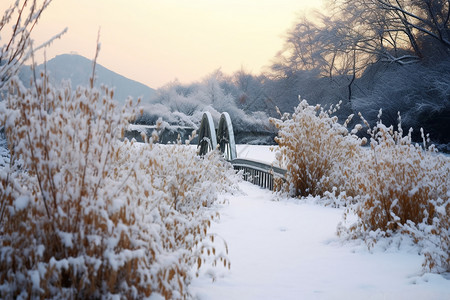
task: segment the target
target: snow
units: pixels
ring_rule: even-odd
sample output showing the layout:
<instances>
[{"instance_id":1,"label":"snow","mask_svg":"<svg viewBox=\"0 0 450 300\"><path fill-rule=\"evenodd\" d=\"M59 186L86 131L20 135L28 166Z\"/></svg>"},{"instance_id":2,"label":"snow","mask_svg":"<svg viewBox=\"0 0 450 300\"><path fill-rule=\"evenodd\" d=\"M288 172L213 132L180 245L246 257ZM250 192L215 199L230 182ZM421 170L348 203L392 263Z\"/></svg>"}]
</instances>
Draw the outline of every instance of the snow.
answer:
<instances>
[{"instance_id":1,"label":"snow","mask_svg":"<svg viewBox=\"0 0 450 300\"><path fill-rule=\"evenodd\" d=\"M7 143L3 133L0 132L0 167L4 167L8 165L9 165L10 161L9 156L9 152L7 148Z\"/></svg>"},{"instance_id":2,"label":"snow","mask_svg":"<svg viewBox=\"0 0 450 300\"><path fill-rule=\"evenodd\" d=\"M74 247L73 246L73 235L72 233L64 232L58 232L59 235L64 246L68 248Z\"/></svg>"},{"instance_id":3,"label":"snow","mask_svg":"<svg viewBox=\"0 0 450 300\"><path fill-rule=\"evenodd\" d=\"M25 209L28 205L29 201L29 197L25 196L20 196L14 200L14 206L16 211L19 211Z\"/></svg>"},{"instance_id":4,"label":"snow","mask_svg":"<svg viewBox=\"0 0 450 300\"><path fill-rule=\"evenodd\" d=\"M278 146L271 146L255 145L241 144L236 145L237 156L238 158L254 160L266 163L271 164L276 162L275 157L276 150L278 149Z\"/></svg>"},{"instance_id":5,"label":"snow","mask_svg":"<svg viewBox=\"0 0 450 300\"><path fill-rule=\"evenodd\" d=\"M40 280L39 271L35 270L31 271L29 271L30 277L30 278L32 282L33 289L39 290L40 288Z\"/></svg>"},{"instance_id":6,"label":"snow","mask_svg":"<svg viewBox=\"0 0 450 300\"><path fill-rule=\"evenodd\" d=\"M190 287L192 295L199 299L389 299L450 299L450 280L442 275L422 273L423 256L418 254L417 247L412 244L387 246L381 242L369 251L363 242L341 241L336 234L336 227L342 216L343 210L319 205L313 198L304 200L284 199L277 200L275 194L245 182L240 185L245 194L239 195L222 195L226 201L221 210L221 220L217 223L213 224L211 230L227 242L231 264L231 269L210 268L194 279Z\"/></svg>"},{"instance_id":7,"label":"snow","mask_svg":"<svg viewBox=\"0 0 450 300\"><path fill-rule=\"evenodd\" d=\"M204 266L198 278L194 278L188 290L198 300L219 299L450 299L450 275L423 273L422 265L424 257L418 254L418 247L407 241L403 243L399 242L379 241L370 251L363 242L342 240L336 234L336 227L342 219L343 209L326 207L318 203L319 198L295 199L287 199L243 181L240 185L242 193L224 194L219 197L221 220L212 224L211 231L227 243L229 259L231 263L231 269ZM271 150L272 146L237 145L238 157L272 163L275 158L275 152ZM70 262L66 259L58 260L51 258L51 264L58 268L66 268ZM17 198L14 205L17 210L25 208L29 200L24 198ZM30 276L34 287L39 287L39 277L37 272L31 271ZM61 233L66 244L72 242L71 236ZM42 256L43 246L39 245L38 250ZM150 299L159 299L156 293Z\"/></svg>"}]
</instances>

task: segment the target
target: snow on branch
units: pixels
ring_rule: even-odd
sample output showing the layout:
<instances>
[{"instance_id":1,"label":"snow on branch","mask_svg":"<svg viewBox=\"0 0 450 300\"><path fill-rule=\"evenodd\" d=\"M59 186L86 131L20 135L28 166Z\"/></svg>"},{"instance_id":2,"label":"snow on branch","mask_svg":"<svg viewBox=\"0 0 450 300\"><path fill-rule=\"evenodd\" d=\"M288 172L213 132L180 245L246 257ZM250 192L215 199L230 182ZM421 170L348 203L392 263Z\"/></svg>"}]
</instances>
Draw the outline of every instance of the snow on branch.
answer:
<instances>
[{"instance_id":1,"label":"snow on branch","mask_svg":"<svg viewBox=\"0 0 450 300\"><path fill-rule=\"evenodd\" d=\"M6 43L0 46L0 89L7 85L8 81L16 74L25 61L29 59L34 51L48 46L56 39L60 38L67 30L67 29L49 39L48 41L38 46L33 50L31 37L31 33L34 29L43 12L50 4L53 0L31 0L16 0L3 14L0 21L0 35L4 34L7 25L12 25L12 31L6 39Z\"/></svg>"}]
</instances>

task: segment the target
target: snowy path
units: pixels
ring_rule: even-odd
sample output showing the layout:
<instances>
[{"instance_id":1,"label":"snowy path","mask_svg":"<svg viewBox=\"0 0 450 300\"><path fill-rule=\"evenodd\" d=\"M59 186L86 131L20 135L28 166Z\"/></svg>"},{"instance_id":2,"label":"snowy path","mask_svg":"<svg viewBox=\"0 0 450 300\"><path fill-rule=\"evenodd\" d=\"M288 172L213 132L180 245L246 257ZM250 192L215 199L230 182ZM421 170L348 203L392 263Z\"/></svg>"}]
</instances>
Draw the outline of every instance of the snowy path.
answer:
<instances>
[{"instance_id":1,"label":"snowy path","mask_svg":"<svg viewBox=\"0 0 450 300\"><path fill-rule=\"evenodd\" d=\"M210 274L215 273L217 280L213 283L207 272L194 280L191 286L191 293L199 299L397 299L450 299L450 281L439 275L427 274L421 276L421 264L423 259L412 246L410 249L390 247L384 252L379 245L371 254L364 245L352 244L341 245L335 233L337 225L341 218L342 210L324 207L310 203L302 203L292 200L272 201L272 193L247 183L241 183L242 190L248 195L226 196L229 201L221 210L221 220L212 226L212 230L227 241L229 249L229 258L231 262L231 270L220 269L210 270Z\"/></svg>"}]
</instances>

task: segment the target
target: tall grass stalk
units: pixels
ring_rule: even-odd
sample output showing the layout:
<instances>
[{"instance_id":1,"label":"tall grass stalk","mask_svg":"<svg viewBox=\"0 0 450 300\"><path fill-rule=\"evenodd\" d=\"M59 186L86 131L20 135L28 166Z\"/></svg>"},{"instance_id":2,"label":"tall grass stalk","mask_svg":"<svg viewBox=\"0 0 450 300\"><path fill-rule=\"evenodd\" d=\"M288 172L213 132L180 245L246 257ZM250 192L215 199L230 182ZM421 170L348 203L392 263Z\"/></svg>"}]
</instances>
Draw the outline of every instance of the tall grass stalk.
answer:
<instances>
[{"instance_id":1,"label":"tall grass stalk","mask_svg":"<svg viewBox=\"0 0 450 300\"><path fill-rule=\"evenodd\" d=\"M312 107L303 99L292 115L285 115L280 119L271 120L279 130L276 140L280 147L277 158L287 169L285 190L296 196L340 194L341 198L347 199L347 209L344 215L344 222L338 226L338 233L342 236L365 239L370 245L383 237L387 237L400 233L410 234L421 245L426 259L424 266L430 270L439 272L449 271L450 263L449 221L450 199L450 159L437 153L434 146L427 146L427 139L423 133L423 145L414 144L411 139L411 129L406 135L402 129L400 116L397 130L382 123L380 110L378 123L372 128L361 116L363 124L357 124L351 131L347 129L348 120L341 126L331 114L318 106ZM369 127L370 147L360 147L368 141L355 135L364 125ZM358 217L356 223L348 224L348 216L354 214Z\"/></svg>"},{"instance_id":2,"label":"tall grass stalk","mask_svg":"<svg viewBox=\"0 0 450 300\"><path fill-rule=\"evenodd\" d=\"M199 267L207 261L229 263L226 252L215 252L214 236L207 232L212 220L218 216L212 207L218 191L235 189L233 170L214 152L200 159L194 151L180 145L164 149L150 142L139 146L132 142L120 141L129 123L139 112L137 105L129 98L124 107L118 108L114 99L114 91L106 87L95 89L92 77L88 87L78 87L74 91L67 82L60 88L53 87L45 73L31 82L31 88L25 88L16 76L10 82L8 97L0 108L0 122L4 129L11 155L11 164L0 171L0 245L0 298L9 299L18 297L29 298L92 298L109 297L142 298L157 293L168 299L187 298L193 265Z\"/></svg>"}]
</instances>

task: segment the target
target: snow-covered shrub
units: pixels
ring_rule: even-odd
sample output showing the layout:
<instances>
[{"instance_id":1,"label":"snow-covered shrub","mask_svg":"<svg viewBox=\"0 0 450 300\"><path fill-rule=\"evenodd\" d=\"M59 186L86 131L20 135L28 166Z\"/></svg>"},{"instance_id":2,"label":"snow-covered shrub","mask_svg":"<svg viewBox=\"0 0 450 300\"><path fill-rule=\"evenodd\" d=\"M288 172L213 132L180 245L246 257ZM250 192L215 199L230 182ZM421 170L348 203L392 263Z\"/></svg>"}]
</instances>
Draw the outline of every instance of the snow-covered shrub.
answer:
<instances>
[{"instance_id":1,"label":"snow-covered shrub","mask_svg":"<svg viewBox=\"0 0 450 300\"><path fill-rule=\"evenodd\" d=\"M450 272L450 195L447 194L446 200L440 199L431 201L431 203L434 207L435 214L431 221L432 222L422 222L417 224L408 220L407 223L401 226L404 231L412 236L417 243L421 244L425 258L423 265L424 269L439 273L446 272Z\"/></svg>"},{"instance_id":2,"label":"snow-covered shrub","mask_svg":"<svg viewBox=\"0 0 450 300\"><path fill-rule=\"evenodd\" d=\"M74 92L69 85L58 89L49 85L48 78L42 74L27 90L16 77L11 81L8 98L0 104L0 123L4 128L11 154L10 165L2 167L0 174L1 185L0 194L0 298L109 298L117 295L127 298L142 298L155 292L172 299L183 298L187 295L187 286L192 276L188 271L194 264L200 267L210 253L216 263L219 259L227 265L226 253L215 253L212 235L208 234L207 230L216 213L210 206L215 200L217 191L233 188L232 171L215 152L200 159L186 147L160 148L150 143L140 147L127 141L120 142L129 120L138 112L130 98L122 109L117 108L113 98L113 91L105 87L100 90L94 89L92 79L88 88L78 87Z\"/></svg>"},{"instance_id":3,"label":"snow-covered shrub","mask_svg":"<svg viewBox=\"0 0 450 300\"><path fill-rule=\"evenodd\" d=\"M142 210L144 224L151 224L146 231L156 233L159 238L158 246L160 253L156 252L155 261L150 268L157 274L158 286L157 291L169 299L183 297L192 276L190 272L193 266L200 267L208 262L215 264L219 262L229 267L230 263L227 258L227 253L217 253L214 245L215 235L207 233L212 221L219 216L217 211L211 208L217 197L217 193L234 191L237 187L235 184L237 177L230 165L217 152L211 152L202 157L197 156L195 149L181 145L161 145L125 143L119 162L135 169L131 174L131 180L127 185L127 193L131 200L139 199L138 207Z\"/></svg>"},{"instance_id":4,"label":"snow-covered shrub","mask_svg":"<svg viewBox=\"0 0 450 300\"><path fill-rule=\"evenodd\" d=\"M433 146L425 150L421 147L411 142L411 134L404 136L400 126L400 131L394 131L393 126L387 127L380 121L371 132L370 150L364 158L356 162L360 175L352 185L356 193L361 196L361 207L357 210L365 230L380 229L384 231L397 229L398 224L405 224L408 220L417 223L424 221L430 223L434 215L434 207L430 201L446 197L449 185L449 178L443 174L449 174L449 160L444 156L436 155Z\"/></svg>"},{"instance_id":5,"label":"snow-covered shrub","mask_svg":"<svg viewBox=\"0 0 450 300\"><path fill-rule=\"evenodd\" d=\"M431 269L441 270L449 267L449 217L448 213L450 192L450 160L445 156L437 154L433 146L427 148L425 137L423 147L413 143L411 139L411 129L406 136L402 132L401 121L398 125L399 131L394 131L393 126L387 127L379 120L376 126L369 132L371 136L370 149L365 156L353 161L354 176L348 178L349 188L352 194L358 195L358 203L350 209L358 215L358 221L347 228L340 228L341 234L348 231L356 237L360 236L373 241L382 236L389 236L396 232L403 231L412 235L417 241L434 243L434 247L425 247L424 251L428 253L426 265Z\"/></svg>"},{"instance_id":6,"label":"snow-covered shrub","mask_svg":"<svg viewBox=\"0 0 450 300\"><path fill-rule=\"evenodd\" d=\"M310 106L306 100L302 100L292 115L286 114L280 119L271 119L271 122L278 128L278 135L275 139L280 148L277 158L287 170L286 177L286 188L289 193L296 196L321 195L325 192L333 192L333 187L342 188L344 183L342 175L346 172L350 172L349 166L351 161L359 157L361 140L348 131L346 127L347 122L343 125L339 124L337 117L330 116L331 111L325 111L320 105Z\"/></svg>"},{"instance_id":7,"label":"snow-covered shrub","mask_svg":"<svg viewBox=\"0 0 450 300\"><path fill-rule=\"evenodd\" d=\"M378 239L400 233L410 234L421 245L426 258L424 265L427 269L440 272L449 270L450 263L450 220L450 159L435 152L434 146L426 147L427 138L423 137L423 147L412 143L411 130L404 136L400 118L399 131L394 131L393 126L387 127L379 120L376 126L368 132L371 137L370 148L359 147L367 141L354 135L362 126L358 124L349 132L345 125L338 124L337 120L318 106L310 106L306 101L302 101L292 116L286 115L280 120L271 119L280 131L276 139L280 147L277 157L281 165L287 167L286 180L287 191L295 195L320 195L326 198L330 195L339 195L338 199L346 199L347 210L344 215L344 222L337 227L339 235L354 238L362 238L370 245ZM350 218L356 214L356 222L350 224ZM370 125L363 119L365 126Z\"/></svg>"}]
</instances>

